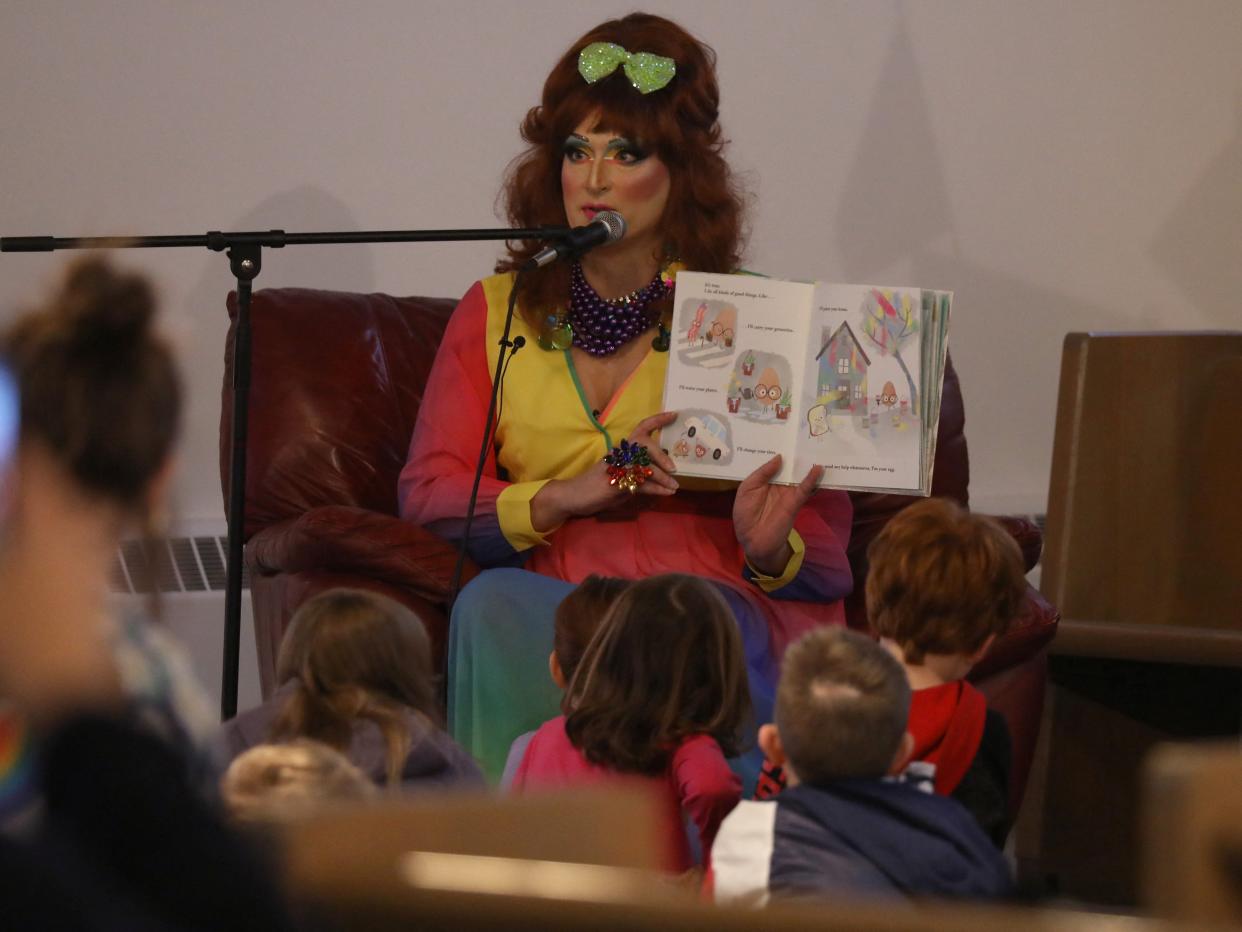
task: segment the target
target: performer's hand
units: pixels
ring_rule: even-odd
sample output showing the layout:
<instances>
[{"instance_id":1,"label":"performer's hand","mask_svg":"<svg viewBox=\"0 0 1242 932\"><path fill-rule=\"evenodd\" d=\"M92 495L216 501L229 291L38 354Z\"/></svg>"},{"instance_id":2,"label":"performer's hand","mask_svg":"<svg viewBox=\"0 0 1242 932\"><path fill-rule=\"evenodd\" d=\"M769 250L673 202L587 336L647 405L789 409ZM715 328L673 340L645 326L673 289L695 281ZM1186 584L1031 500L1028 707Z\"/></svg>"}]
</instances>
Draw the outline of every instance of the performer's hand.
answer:
<instances>
[{"instance_id":1,"label":"performer's hand","mask_svg":"<svg viewBox=\"0 0 1242 932\"><path fill-rule=\"evenodd\" d=\"M631 495L609 482L606 465L601 458L589 469L572 479L548 481L531 501L532 526L540 532L550 530L572 517L588 516L621 504ZM672 475L676 468L671 457L661 449L655 437L656 432L676 420L677 412L662 412L642 420L627 439L630 444L638 443L647 447L653 473L637 490L638 495L672 496L678 490L678 484Z\"/></svg>"},{"instance_id":2,"label":"performer's hand","mask_svg":"<svg viewBox=\"0 0 1242 932\"><path fill-rule=\"evenodd\" d=\"M738 487L733 508L733 517L736 536L751 567L769 576L780 576L793 555L788 536L798 512L815 491L824 473L823 466L815 465L796 486L776 485L771 481L781 469L782 457L778 454L752 472Z\"/></svg>"}]
</instances>

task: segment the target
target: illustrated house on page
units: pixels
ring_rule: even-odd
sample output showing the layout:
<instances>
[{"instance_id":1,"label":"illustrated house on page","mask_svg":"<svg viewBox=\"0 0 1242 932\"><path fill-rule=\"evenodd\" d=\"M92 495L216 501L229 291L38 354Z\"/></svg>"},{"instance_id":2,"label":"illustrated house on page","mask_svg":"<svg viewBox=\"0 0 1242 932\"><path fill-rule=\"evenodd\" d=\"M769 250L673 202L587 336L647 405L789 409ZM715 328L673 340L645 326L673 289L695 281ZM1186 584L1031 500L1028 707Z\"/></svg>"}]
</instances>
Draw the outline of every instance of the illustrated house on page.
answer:
<instances>
[{"instance_id":1,"label":"illustrated house on page","mask_svg":"<svg viewBox=\"0 0 1242 932\"><path fill-rule=\"evenodd\" d=\"M867 370L871 362L849 324L844 321L826 341L817 355L818 368L817 395L833 411L865 413L868 405L867 390Z\"/></svg>"}]
</instances>

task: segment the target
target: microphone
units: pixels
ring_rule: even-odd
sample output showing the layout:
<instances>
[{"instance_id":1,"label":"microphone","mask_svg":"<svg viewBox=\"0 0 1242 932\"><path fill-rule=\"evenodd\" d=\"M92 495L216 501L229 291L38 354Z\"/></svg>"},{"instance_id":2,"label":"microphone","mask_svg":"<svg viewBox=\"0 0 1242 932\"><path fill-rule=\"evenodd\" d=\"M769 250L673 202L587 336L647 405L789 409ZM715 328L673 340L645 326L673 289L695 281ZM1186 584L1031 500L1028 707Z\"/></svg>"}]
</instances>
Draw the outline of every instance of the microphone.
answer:
<instances>
[{"instance_id":1,"label":"microphone","mask_svg":"<svg viewBox=\"0 0 1242 932\"><path fill-rule=\"evenodd\" d=\"M589 224L571 229L563 239L543 249L532 257L525 265L526 270L545 266L561 258L577 258L595 247L620 240L626 233L626 221L617 211L607 210L597 213Z\"/></svg>"}]
</instances>

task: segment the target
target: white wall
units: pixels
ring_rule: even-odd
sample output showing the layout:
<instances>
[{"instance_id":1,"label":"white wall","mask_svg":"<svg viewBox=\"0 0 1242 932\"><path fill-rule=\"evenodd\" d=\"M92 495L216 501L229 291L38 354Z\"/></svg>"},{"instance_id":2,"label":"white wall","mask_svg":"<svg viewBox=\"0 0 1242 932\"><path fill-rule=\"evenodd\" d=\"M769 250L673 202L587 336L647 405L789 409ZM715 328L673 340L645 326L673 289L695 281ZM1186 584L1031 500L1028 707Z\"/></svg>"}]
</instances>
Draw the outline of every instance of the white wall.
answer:
<instances>
[{"instance_id":1,"label":"white wall","mask_svg":"<svg viewBox=\"0 0 1242 932\"><path fill-rule=\"evenodd\" d=\"M757 200L749 266L781 276L930 285L956 290L951 346L965 387L977 507L1040 511L1046 497L1060 341L1067 330L1242 327L1242 4L1234 0L999 0L758 3L668 0L659 7L716 46L733 163L749 175ZM338 230L496 225L494 201L502 168L518 150L517 125L552 62L580 32L628 6L599 2L479 2L228 0L194 4L169 0L6 0L0 9L0 234L204 233L214 229ZM216 442L228 275L226 260L205 250L130 254L158 277L186 358L191 394L178 505L190 521L221 518ZM297 248L268 252L258 286L300 285L456 296L492 266L492 245ZM5 316L40 292L61 257L0 256L0 308Z\"/></svg>"}]
</instances>

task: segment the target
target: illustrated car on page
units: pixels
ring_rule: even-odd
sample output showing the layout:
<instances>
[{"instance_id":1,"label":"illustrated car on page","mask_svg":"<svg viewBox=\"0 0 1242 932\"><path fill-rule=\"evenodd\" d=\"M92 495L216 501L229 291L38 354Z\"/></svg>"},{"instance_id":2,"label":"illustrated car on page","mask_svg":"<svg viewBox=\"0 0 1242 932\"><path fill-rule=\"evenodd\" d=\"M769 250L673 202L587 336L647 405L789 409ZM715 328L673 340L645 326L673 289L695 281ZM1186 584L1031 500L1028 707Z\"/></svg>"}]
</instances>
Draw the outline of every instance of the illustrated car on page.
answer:
<instances>
[{"instance_id":1,"label":"illustrated car on page","mask_svg":"<svg viewBox=\"0 0 1242 932\"><path fill-rule=\"evenodd\" d=\"M684 435L694 444L693 451L696 458L702 459L710 454L712 459L717 460L729 455L731 451L727 443L727 428L720 420L710 415L703 415L702 417L692 416L685 420Z\"/></svg>"}]
</instances>

